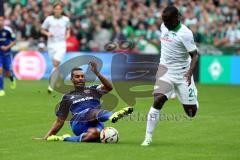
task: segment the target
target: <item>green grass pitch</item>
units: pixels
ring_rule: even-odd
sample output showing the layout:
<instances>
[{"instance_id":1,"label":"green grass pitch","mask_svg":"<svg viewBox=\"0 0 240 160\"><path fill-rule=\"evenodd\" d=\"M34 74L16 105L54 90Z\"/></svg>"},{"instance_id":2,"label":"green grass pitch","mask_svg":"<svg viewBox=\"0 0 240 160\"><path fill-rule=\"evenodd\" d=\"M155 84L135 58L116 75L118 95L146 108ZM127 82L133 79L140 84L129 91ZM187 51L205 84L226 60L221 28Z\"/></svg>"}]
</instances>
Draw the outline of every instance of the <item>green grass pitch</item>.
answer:
<instances>
[{"instance_id":1,"label":"green grass pitch","mask_svg":"<svg viewBox=\"0 0 240 160\"><path fill-rule=\"evenodd\" d=\"M19 81L17 89L13 91L8 88L9 84L6 80L6 89L7 95L4 97L0 97L0 160L36 160L55 159L60 160L83 159L92 160L101 159L108 160L112 159L137 160L150 159L179 160L235 160L240 159L240 86L214 85L216 86L206 85L197 85L199 92L199 98L200 108L196 118L191 120L185 118L183 108L177 100L172 100L168 101L161 112L165 114L165 119L162 119L155 130L152 145L148 147L139 146L144 139L146 121L143 118L124 119L115 124L107 123L106 126L113 126L119 131L120 137L119 144L77 143L36 141L32 140L32 136L41 137L49 130L55 118L53 109L62 95L56 94L50 95L46 94L47 81ZM152 98L147 98L143 99L137 99L137 103L135 107L135 113L141 113L142 116L146 115L152 103ZM71 133L70 128L67 121L59 134L67 133ZM121 100L116 110L127 105ZM181 116L180 119L171 119L172 114Z\"/></svg>"}]
</instances>

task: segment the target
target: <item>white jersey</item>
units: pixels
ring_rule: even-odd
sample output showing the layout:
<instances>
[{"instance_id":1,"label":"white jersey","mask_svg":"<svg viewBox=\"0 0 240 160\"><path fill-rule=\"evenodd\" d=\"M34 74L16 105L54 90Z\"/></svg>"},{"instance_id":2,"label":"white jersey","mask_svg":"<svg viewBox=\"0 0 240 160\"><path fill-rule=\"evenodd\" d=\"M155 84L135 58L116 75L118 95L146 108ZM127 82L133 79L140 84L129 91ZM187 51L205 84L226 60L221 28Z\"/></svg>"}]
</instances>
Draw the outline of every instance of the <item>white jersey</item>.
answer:
<instances>
[{"instance_id":1,"label":"white jersey","mask_svg":"<svg viewBox=\"0 0 240 160\"><path fill-rule=\"evenodd\" d=\"M56 18L53 16L48 16L44 21L42 25L42 29L43 28L47 30L54 35L52 36L54 37L49 37L48 40L48 45L55 45L57 43L66 43L65 37L66 31L66 30L70 25L70 21L68 17L64 16L63 16L60 18Z\"/></svg>"},{"instance_id":2,"label":"white jersey","mask_svg":"<svg viewBox=\"0 0 240 160\"><path fill-rule=\"evenodd\" d=\"M168 30L163 23L161 26L161 54L160 63L168 68L169 73L182 73L189 69L191 60L190 54L188 53L198 49L197 48L193 37L192 31L185 26L185 25L181 24L173 31Z\"/></svg>"}]
</instances>

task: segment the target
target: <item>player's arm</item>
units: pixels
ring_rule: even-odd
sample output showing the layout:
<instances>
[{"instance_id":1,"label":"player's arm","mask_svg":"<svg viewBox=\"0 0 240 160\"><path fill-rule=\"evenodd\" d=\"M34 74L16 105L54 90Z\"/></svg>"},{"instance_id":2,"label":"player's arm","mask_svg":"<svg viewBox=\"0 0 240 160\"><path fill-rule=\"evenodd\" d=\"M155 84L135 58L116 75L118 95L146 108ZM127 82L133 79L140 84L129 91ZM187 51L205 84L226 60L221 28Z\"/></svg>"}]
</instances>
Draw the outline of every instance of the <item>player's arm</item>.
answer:
<instances>
[{"instance_id":1,"label":"player's arm","mask_svg":"<svg viewBox=\"0 0 240 160\"><path fill-rule=\"evenodd\" d=\"M43 28L41 28L41 33L46 36L48 37L52 37L54 35L52 33L47 31L47 29Z\"/></svg>"},{"instance_id":2,"label":"player's arm","mask_svg":"<svg viewBox=\"0 0 240 160\"><path fill-rule=\"evenodd\" d=\"M62 127L64 125L65 119L60 118L58 117L56 121L53 123L52 127L49 131L45 136L44 139L46 140L49 136L54 135L56 135Z\"/></svg>"},{"instance_id":3,"label":"player's arm","mask_svg":"<svg viewBox=\"0 0 240 160\"><path fill-rule=\"evenodd\" d=\"M44 139L46 139L50 136L52 135L56 135L60 130L63 126L66 119L68 115L70 106L71 106L69 101L67 100L65 96L64 96L61 102L60 103L59 107L56 113L57 117L57 119L53 124L51 128L45 136Z\"/></svg>"},{"instance_id":4,"label":"player's arm","mask_svg":"<svg viewBox=\"0 0 240 160\"><path fill-rule=\"evenodd\" d=\"M49 23L50 19L48 16L44 21L41 27L41 33L44 35L48 37L52 37L54 35L52 33L48 31L49 26L50 24Z\"/></svg>"},{"instance_id":5,"label":"player's arm","mask_svg":"<svg viewBox=\"0 0 240 160\"><path fill-rule=\"evenodd\" d=\"M16 40L12 41L9 45L3 46L0 48L5 51L6 51L10 49L16 44Z\"/></svg>"},{"instance_id":6,"label":"player's arm","mask_svg":"<svg viewBox=\"0 0 240 160\"><path fill-rule=\"evenodd\" d=\"M191 57L191 61L189 70L188 71L185 75L185 76L187 79L188 85L192 84L191 83L191 78L193 74L195 68L197 64L198 58L198 54L197 50L193 50L195 51L189 52L189 53Z\"/></svg>"},{"instance_id":7,"label":"player's arm","mask_svg":"<svg viewBox=\"0 0 240 160\"><path fill-rule=\"evenodd\" d=\"M9 49L13 47L15 44L16 46L16 40L13 41L7 46Z\"/></svg>"},{"instance_id":8,"label":"player's arm","mask_svg":"<svg viewBox=\"0 0 240 160\"><path fill-rule=\"evenodd\" d=\"M68 39L71 35L71 30L69 26L67 29L66 27L66 33L65 38Z\"/></svg>"},{"instance_id":9,"label":"player's arm","mask_svg":"<svg viewBox=\"0 0 240 160\"><path fill-rule=\"evenodd\" d=\"M71 27L69 18L67 18L67 24L66 25L67 29L66 27L65 39L67 40L71 35L71 28L69 27Z\"/></svg>"},{"instance_id":10,"label":"player's arm","mask_svg":"<svg viewBox=\"0 0 240 160\"><path fill-rule=\"evenodd\" d=\"M195 68L197 64L198 58L198 53L196 45L194 41L194 38L192 32L185 32L187 33L182 36L182 40L183 44L190 55L191 56L191 60L190 67L188 71L184 76L185 76L188 84L189 86L191 83L191 78L193 74Z\"/></svg>"},{"instance_id":11,"label":"player's arm","mask_svg":"<svg viewBox=\"0 0 240 160\"><path fill-rule=\"evenodd\" d=\"M16 37L14 33L13 34L12 30L9 30L8 35L8 39L12 40L11 41L11 43L7 45L2 46L1 48L2 50L6 51L12 48L16 43Z\"/></svg>"},{"instance_id":12,"label":"player's arm","mask_svg":"<svg viewBox=\"0 0 240 160\"><path fill-rule=\"evenodd\" d=\"M93 61L92 61L88 64L90 64L92 72L94 72L94 74L98 77L102 84L101 89L106 91L108 92L112 90L113 88L112 83L105 77L97 70L97 63Z\"/></svg>"}]
</instances>

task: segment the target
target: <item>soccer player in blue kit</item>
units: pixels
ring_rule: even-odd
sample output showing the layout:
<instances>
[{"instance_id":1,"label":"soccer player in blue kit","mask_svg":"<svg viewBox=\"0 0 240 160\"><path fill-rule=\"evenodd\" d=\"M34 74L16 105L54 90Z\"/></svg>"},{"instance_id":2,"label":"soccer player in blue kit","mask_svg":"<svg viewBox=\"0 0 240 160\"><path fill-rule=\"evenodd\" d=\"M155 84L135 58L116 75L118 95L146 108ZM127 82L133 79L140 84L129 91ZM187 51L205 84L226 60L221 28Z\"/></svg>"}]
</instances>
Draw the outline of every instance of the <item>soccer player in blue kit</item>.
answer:
<instances>
[{"instance_id":1,"label":"soccer player in blue kit","mask_svg":"<svg viewBox=\"0 0 240 160\"><path fill-rule=\"evenodd\" d=\"M126 107L114 113L107 110L101 109L100 99L102 95L107 93L111 91L113 87L110 81L106 78L97 70L97 66L96 62L92 61L89 64L93 73L98 77L102 84L98 85L89 86L85 86L85 75L81 68L73 68L71 72L71 80L75 88L75 90L68 93L64 95L61 101L56 113L57 119L54 123L52 127L43 139L50 141L58 141L81 142L100 142L100 133L104 126L104 122L109 120L113 123L117 122L121 118L132 113L134 108L130 107ZM72 112L73 117L70 121L70 125L73 132L75 136L66 135L60 136L56 135L63 125L68 116L70 110L71 114Z\"/></svg>"},{"instance_id":2,"label":"soccer player in blue kit","mask_svg":"<svg viewBox=\"0 0 240 160\"><path fill-rule=\"evenodd\" d=\"M12 60L11 47L13 47L16 43L15 36L11 30L9 28L5 27L4 26L4 16L0 16L0 97L5 95L4 86L4 74L3 74L5 71L6 76L9 77L11 82L11 86L9 86L13 89L15 89L16 85L16 81L15 81L11 67Z\"/></svg>"}]
</instances>

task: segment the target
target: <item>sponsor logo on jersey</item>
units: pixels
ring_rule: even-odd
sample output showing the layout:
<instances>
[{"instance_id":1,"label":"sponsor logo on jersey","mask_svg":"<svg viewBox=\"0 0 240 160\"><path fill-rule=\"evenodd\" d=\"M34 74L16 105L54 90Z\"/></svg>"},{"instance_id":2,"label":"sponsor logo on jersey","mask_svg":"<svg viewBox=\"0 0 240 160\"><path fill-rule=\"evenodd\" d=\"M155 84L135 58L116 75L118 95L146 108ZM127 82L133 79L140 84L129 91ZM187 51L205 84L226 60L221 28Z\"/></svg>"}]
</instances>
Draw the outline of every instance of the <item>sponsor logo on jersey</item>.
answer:
<instances>
[{"instance_id":1,"label":"sponsor logo on jersey","mask_svg":"<svg viewBox=\"0 0 240 160\"><path fill-rule=\"evenodd\" d=\"M163 37L162 39L161 37L161 41L170 42L172 42L172 40L168 38Z\"/></svg>"},{"instance_id":2,"label":"sponsor logo on jersey","mask_svg":"<svg viewBox=\"0 0 240 160\"><path fill-rule=\"evenodd\" d=\"M78 99L74 101L73 100L73 104L74 104L85 101L90 100L94 99L92 98L94 97L87 97L85 98Z\"/></svg>"},{"instance_id":3,"label":"sponsor logo on jersey","mask_svg":"<svg viewBox=\"0 0 240 160\"><path fill-rule=\"evenodd\" d=\"M161 36L161 41L170 42L172 42L172 40L170 39L168 34L166 32L162 38Z\"/></svg>"}]
</instances>

